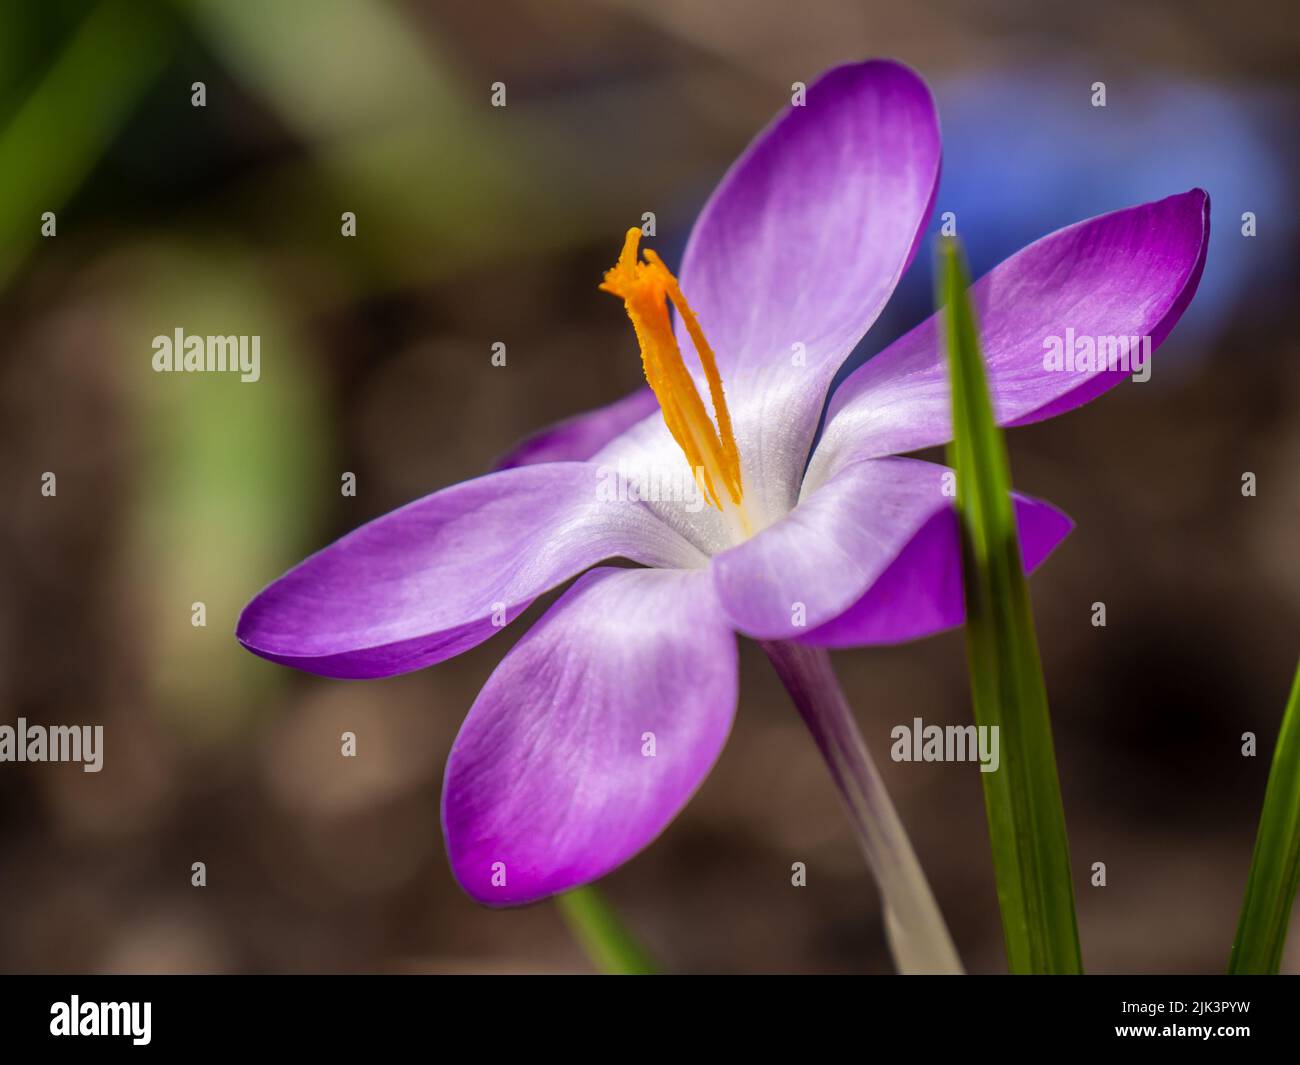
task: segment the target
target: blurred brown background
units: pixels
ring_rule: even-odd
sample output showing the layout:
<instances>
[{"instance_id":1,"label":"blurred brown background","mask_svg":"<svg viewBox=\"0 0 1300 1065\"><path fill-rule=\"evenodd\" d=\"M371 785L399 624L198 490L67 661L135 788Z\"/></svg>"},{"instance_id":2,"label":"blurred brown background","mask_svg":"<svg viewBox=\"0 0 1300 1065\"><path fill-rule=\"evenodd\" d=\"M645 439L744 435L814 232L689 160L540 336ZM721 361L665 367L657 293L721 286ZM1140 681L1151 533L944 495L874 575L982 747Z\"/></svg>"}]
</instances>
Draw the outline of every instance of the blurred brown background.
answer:
<instances>
[{"instance_id":1,"label":"blurred brown background","mask_svg":"<svg viewBox=\"0 0 1300 1065\"><path fill-rule=\"evenodd\" d=\"M1032 238L1079 218L1201 185L1212 195L1214 237L1201 296L1159 356L1151 383L1125 386L1077 413L1010 435L1016 486L1065 508L1079 527L1032 582L1070 830L1085 964L1091 971L1221 971L1227 961L1272 747L1300 645L1300 345L1294 325L1299 25L1293 3L912 3L647 0L196 2L144 5L113 1L0 7L0 478L8 505L1 524L0 723L104 724L105 767L0 764L0 969L7 971L585 971L587 964L551 904L495 913L471 904L450 878L437 821L442 762L479 685L541 605L499 638L435 669L385 682L343 683L296 674L243 653L231 634L242 603L296 560L377 514L485 469L523 433L631 391L641 370L619 306L594 288L627 226L656 211L661 251L674 263L699 205L732 158L802 82L834 63L877 55L905 60L935 86L948 149L937 213L953 208L977 272ZM668 970L689 972L889 972L873 886L816 753L761 655L745 647L737 728L714 774L661 840L605 882L608 895ZM888 731L896 722L969 720L963 640L953 633L909 646L838 654L841 676L971 971L1005 966L976 767L889 763ZM175 329L262 335L262 381L152 373L150 339ZM926 254L863 354L927 313ZM356 731L360 758L339 758L341 731ZM358 237L340 237L340 212L357 213ZM1242 732L1259 734L1259 757L1241 757ZM808 863L808 887L789 886L794 860ZM1107 109L1088 104L1095 80L1108 83ZM1088 868L1106 861L1108 886L1089 887ZM1242 211L1258 214L1258 237L1240 236ZM357 498L339 495L341 472L357 473ZM43 211L57 212L57 237L39 236ZM58 497L41 497L42 472L57 472ZM209 886L190 887L190 863L202 860ZM488 106L495 81L507 84L508 107ZM508 344L508 367L490 366L494 341ZM207 627L190 625L192 602L207 604ZM1244 471L1258 475L1258 496L1241 497ZM193 82L206 83L207 107L190 106ZM1107 603L1107 628L1089 624L1097 600ZM1300 934L1283 968L1300 972Z\"/></svg>"}]
</instances>

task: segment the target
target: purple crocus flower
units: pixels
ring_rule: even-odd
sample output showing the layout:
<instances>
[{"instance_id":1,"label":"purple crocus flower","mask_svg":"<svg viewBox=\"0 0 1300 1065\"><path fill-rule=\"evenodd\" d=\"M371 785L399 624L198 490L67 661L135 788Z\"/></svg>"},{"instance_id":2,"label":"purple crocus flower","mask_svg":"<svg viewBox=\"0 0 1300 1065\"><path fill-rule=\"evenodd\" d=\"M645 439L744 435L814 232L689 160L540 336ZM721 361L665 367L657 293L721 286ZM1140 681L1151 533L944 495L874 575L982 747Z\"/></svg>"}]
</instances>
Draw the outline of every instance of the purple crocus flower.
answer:
<instances>
[{"instance_id":1,"label":"purple crocus flower","mask_svg":"<svg viewBox=\"0 0 1300 1065\"><path fill-rule=\"evenodd\" d=\"M442 801L446 844L455 876L472 898L491 905L526 903L595 880L631 858L663 830L709 773L728 735L737 702L737 633L763 642L809 721L844 791L864 767L851 719L817 719L829 676L825 648L900 642L949 628L963 621L961 555L946 468L900 455L950 440L950 396L938 321L929 319L852 373L826 402L835 373L877 317L915 254L932 209L941 160L936 109L921 78L897 62L875 61L833 68L760 134L722 180L694 226L677 281L650 251L639 261L635 230L603 287L626 302L652 387L532 437L497 471L436 492L356 530L289 571L251 601L238 623L238 640L260 656L326 677L378 678L426 667L481 643L560 583L579 577L503 659L475 701L449 755ZM1147 337L1158 346L1185 309L1201 277L1208 234L1208 196L1198 189L1073 225L1020 250L973 286L995 412L1001 425L1033 423L1086 403L1128 376L1106 365L1045 369L1048 337ZM1034 569L1068 533L1073 523L1048 503L1015 497L1025 570ZM915 861L858 824L879 877L891 861ZM886 799L859 781L858 815L894 817ZM823 409L826 428L812 450Z\"/></svg>"}]
</instances>

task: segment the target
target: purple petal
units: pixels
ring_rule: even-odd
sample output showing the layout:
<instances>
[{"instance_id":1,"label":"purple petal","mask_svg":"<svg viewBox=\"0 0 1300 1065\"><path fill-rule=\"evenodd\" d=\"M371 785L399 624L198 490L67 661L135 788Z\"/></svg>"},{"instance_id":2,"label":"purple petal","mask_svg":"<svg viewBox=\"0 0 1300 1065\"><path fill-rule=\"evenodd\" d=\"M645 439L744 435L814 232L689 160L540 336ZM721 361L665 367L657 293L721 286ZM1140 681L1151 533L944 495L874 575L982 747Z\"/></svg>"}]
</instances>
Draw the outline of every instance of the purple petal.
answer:
<instances>
[{"instance_id":1,"label":"purple petal","mask_svg":"<svg viewBox=\"0 0 1300 1065\"><path fill-rule=\"evenodd\" d=\"M807 88L806 105L787 108L750 146L730 169L700 214L685 251L679 279L718 360L728 399L735 400L736 427L748 479L756 494L770 495L799 482L833 374L881 312L914 254L932 208L941 155L937 116L927 87L913 71L892 61L875 61L832 69ZM759 509L783 514L796 501L792 495L758 501ZM677 332L684 352L694 349L680 321ZM745 448L751 438L762 445Z\"/></svg>"},{"instance_id":2,"label":"purple petal","mask_svg":"<svg viewBox=\"0 0 1300 1065\"><path fill-rule=\"evenodd\" d=\"M718 358L723 378L740 369L775 368L806 371L826 362L836 369L879 314L912 257L928 217L939 173L940 141L934 104L923 81L906 67L888 60L832 68L807 89L806 105L788 107L752 144L730 169L699 216L684 255L680 281ZM791 347L798 342L806 345L806 366L791 366ZM691 341L679 322L679 342L688 350Z\"/></svg>"},{"instance_id":3,"label":"purple petal","mask_svg":"<svg viewBox=\"0 0 1300 1065\"><path fill-rule=\"evenodd\" d=\"M639 503L602 500L600 470L586 463L555 463L503 471L444 489L369 523L311 557L263 590L242 612L236 636L251 651L269 659L325 676L360 678L391 676L444 660L482 642L523 611L535 597L602 559L620 556L648 565L689 566L703 564L699 552Z\"/></svg>"},{"instance_id":4,"label":"purple petal","mask_svg":"<svg viewBox=\"0 0 1300 1065\"><path fill-rule=\"evenodd\" d=\"M759 640L803 637L855 607L888 573L920 533L932 550L920 559L929 565L946 542L929 528L937 516L952 515L952 483L944 466L913 459L889 458L863 461L844 467L779 522L741 544L712 558L711 566L719 599L735 628ZM918 618L922 620L934 593L925 574L905 568L915 586L905 589L918 595ZM1067 523L1052 544L1068 531L1068 520L1041 504L1018 500L1021 517L1040 518L1044 509ZM1037 520L1028 539L1034 553L1041 547ZM941 585L950 575L941 565L932 574ZM890 586L896 595L900 574Z\"/></svg>"},{"instance_id":5,"label":"purple petal","mask_svg":"<svg viewBox=\"0 0 1300 1065\"><path fill-rule=\"evenodd\" d=\"M972 286L971 294L981 331L993 405L1000 425L1023 424L1056 415L1090 400L1130 375L1109 369L1079 372L1045 369L1044 358L1051 338L1065 339L1070 329L1077 338L1150 337L1152 350L1167 336L1194 294L1204 266L1209 230L1209 201L1202 189L1081 222L1044 238L1009 258ZM824 435L810 464L809 477L815 484L839 466L865 458L915 450L950 440L950 405L945 358L936 317L932 317L852 373L832 397Z\"/></svg>"},{"instance_id":6,"label":"purple petal","mask_svg":"<svg viewBox=\"0 0 1300 1065\"><path fill-rule=\"evenodd\" d=\"M949 508L935 513L858 602L837 618L803 636L801 642L836 647L899 643L928 636L964 623L965 613L959 531L956 511ZM1027 574L1037 568L1073 528L1073 521L1050 504L1016 494L1014 498L1023 567Z\"/></svg>"},{"instance_id":7,"label":"purple petal","mask_svg":"<svg viewBox=\"0 0 1300 1065\"><path fill-rule=\"evenodd\" d=\"M689 799L713 765L729 733L737 696L736 641L721 614L705 571L598 569L581 577L504 659L479 695L452 748L446 770L443 798L444 835L453 872L474 899L494 906L525 903L596 880L650 844Z\"/></svg>"},{"instance_id":8,"label":"purple petal","mask_svg":"<svg viewBox=\"0 0 1300 1065\"><path fill-rule=\"evenodd\" d=\"M647 385L615 402L553 424L525 438L495 464L495 469L506 469L543 462L582 461L589 459L608 443L658 409L657 399Z\"/></svg>"}]
</instances>

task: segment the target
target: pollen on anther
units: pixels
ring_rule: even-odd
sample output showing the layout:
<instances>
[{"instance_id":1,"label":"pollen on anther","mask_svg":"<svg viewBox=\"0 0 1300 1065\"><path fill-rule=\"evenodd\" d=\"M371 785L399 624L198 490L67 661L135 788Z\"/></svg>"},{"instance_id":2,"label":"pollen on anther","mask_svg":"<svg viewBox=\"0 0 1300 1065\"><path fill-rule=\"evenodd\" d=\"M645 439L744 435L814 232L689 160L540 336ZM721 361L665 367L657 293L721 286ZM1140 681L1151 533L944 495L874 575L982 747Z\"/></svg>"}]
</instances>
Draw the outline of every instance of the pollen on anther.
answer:
<instances>
[{"instance_id":1,"label":"pollen on anther","mask_svg":"<svg viewBox=\"0 0 1300 1065\"><path fill-rule=\"evenodd\" d=\"M653 250L646 249L642 261L638 257L641 229L629 228L618 261L605 274L601 289L622 298L639 344L646 377L659 402L667 426L700 480L707 499L721 511L723 507L722 492L732 504L740 505L743 494L740 459L716 359L699 323L676 279ZM676 310L692 342L704 374L716 422L709 417L694 378L685 363L672 327L668 309L670 303Z\"/></svg>"}]
</instances>

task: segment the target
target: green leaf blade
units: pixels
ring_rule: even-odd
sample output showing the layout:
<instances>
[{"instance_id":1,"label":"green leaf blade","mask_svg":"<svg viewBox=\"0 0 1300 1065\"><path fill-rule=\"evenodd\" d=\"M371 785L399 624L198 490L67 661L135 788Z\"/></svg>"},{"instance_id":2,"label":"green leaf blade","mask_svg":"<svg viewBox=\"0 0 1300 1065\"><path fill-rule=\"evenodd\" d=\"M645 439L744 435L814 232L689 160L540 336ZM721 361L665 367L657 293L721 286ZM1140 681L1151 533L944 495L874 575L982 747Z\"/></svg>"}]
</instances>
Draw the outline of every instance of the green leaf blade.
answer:
<instances>
[{"instance_id":1,"label":"green leaf blade","mask_svg":"<svg viewBox=\"0 0 1300 1065\"><path fill-rule=\"evenodd\" d=\"M961 528L967 616L966 639L976 725L997 728L1002 753L999 771L981 774L1010 971L1014 973L1078 973L1082 971L1068 847L1044 681L1016 529L1009 465L1003 438L994 417L974 313L967 294L969 281L960 251L952 240L941 247L938 293L944 316L952 394L953 438L948 457L957 475L957 507Z\"/></svg>"},{"instance_id":2,"label":"green leaf blade","mask_svg":"<svg viewBox=\"0 0 1300 1065\"><path fill-rule=\"evenodd\" d=\"M1228 970L1232 974L1277 974L1300 877L1300 672L1298 668L1284 716L1272 762L1243 904Z\"/></svg>"}]
</instances>

